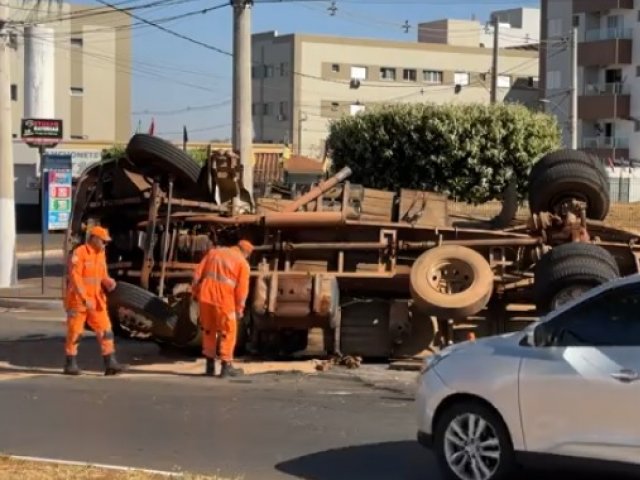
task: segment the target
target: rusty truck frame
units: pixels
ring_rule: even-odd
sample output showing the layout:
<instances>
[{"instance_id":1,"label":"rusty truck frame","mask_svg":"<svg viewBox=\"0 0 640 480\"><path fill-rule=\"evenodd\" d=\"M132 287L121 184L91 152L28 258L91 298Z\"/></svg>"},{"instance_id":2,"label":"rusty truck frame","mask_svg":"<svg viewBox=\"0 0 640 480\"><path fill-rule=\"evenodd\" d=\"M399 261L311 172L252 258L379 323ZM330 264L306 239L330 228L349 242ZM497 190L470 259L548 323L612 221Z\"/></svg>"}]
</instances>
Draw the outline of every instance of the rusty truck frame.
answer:
<instances>
[{"instance_id":1,"label":"rusty truck frame","mask_svg":"<svg viewBox=\"0 0 640 480\"><path fill-rule=\"evenodd\" d=\"M475 329L482 335L505 332L508 304L534 305L532 319L614 277L640 273L640 247L634 232L608 226L605 221L610 202L605 169L596 159L582 152L566 150L551 153L538 161L529 175L531 217L526 221L514 220L517 203L514 185L507 189L502 211L491 221L451 216L447 196L431 192L404 190L396 194L349 183L350 170L346 168L297 197L252 199L242 185L242 164L230 152L210 152L204 166L197 165L182 151L159 138L135 134L122 158L106 160L87 168L77 183L72 216L65 242L67 255L85 239L88 225L101 224L109 228L114 240L108 250L108 269L119 285L109 297L111 318L117 334L152 339L163 344L197 348L201 340L197 305L190 298L190 283L197 263L211 246L229 244L245 237L257 246L251 260L251 288L245 315L240 321L238 350L273 356L307 351L385 358L412 357L460 338L459 332Z\"/></svg>"}]
</instances>

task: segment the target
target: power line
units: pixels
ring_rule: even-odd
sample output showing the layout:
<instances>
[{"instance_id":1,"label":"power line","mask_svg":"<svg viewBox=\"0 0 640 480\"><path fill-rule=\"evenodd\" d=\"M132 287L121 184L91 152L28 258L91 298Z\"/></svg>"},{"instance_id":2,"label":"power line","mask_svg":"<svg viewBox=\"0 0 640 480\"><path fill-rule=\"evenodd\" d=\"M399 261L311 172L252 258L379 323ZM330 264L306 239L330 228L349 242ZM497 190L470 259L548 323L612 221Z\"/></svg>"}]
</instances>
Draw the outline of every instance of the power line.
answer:
<instances>
[{"instance_id":1,"label":"power line","mask_svg":"<svg viewBox=\"0 0 640 480\"><path fill-rule=\"evenodd\" d=\"M132 112L132 115L154 115L158 116L167 115L172 115L191 112L209 110L222 107L231 104L232 100L231 98L227 99L228 100L207 105L192 106L188 106L183 108L171 110L145 110L136 112Z\"/></svg>"}]
</instances>

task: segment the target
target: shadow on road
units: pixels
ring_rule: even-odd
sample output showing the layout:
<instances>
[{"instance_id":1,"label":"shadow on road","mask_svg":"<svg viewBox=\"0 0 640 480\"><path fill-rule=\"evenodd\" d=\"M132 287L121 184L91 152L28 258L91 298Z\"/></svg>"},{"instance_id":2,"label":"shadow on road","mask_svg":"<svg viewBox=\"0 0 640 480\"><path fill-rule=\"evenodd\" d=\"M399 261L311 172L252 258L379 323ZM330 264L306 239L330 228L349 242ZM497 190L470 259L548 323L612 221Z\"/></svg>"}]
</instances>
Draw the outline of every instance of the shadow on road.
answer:
<instances>
[{"instance_id":1,"label":"shadow on road","mask_svg":"<svg viewBox=\"0 0 640 480\"><path fill-rule=\"evenodd\" d=\"M295 478L310 480L333 480L343 478L351 480L385 480L392 479L415 480L423 479L438 480L442 477L435 473L435 461L432 455L416 442L410 441L397 441L357 446L319 452L287 461L276 465L276 469Z\"/></svg>"},{"instance_id":2,"label":"shadow on road","mask_svg":"<svg viewBox=\"0 0 640 480\"><path fill-rule=\"evenodd\" d=\"M0 338L0 373L59 374L64 363L64 324L58 324L60 334L29 334L4 339ZM169 374L193 376L199 374L196 356L166 354L158 345L150 341L140 341L116 338L117 357L120 361L131 364L131 374ZM93 334L87 331L79 347L78 362L83 371L100 373L104 370L99 347Z\"/></svg>"},{"instance_id":3,"label":"shadow on road","mask_svg":"<svg viewBox=\"0 0 640 480\"><path fill-rule=\"evenodd\" d=\"M274 467L279 471L294 478L308 480L334 480L338 479L353 480L440 480L444 478L439 473L436 460L432 453L421 446L415 441L397 441L362 445L319 452L279 463ZM545 467L545 469L521 469L509 480L538 480L542 478L549 480L565 480L569 478L579 478L583 480L600 480L607 477L611 480L631 480L631 476L624 474L613 475L605 470L555 470Z\"/></svg>"}]
</instances>

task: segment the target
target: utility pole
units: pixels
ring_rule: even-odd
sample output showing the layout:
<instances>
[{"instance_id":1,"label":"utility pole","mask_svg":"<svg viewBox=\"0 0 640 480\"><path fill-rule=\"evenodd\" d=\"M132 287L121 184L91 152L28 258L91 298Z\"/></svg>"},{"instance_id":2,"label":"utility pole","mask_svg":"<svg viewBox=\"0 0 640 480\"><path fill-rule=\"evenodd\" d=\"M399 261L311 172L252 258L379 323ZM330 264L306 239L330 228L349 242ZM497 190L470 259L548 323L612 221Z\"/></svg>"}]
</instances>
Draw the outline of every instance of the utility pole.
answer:
<instances>
[{"instance_id":1,"label":"utility pole","mask_svg":"<svg viewBox=\"0 0 640 480\"><path fill-rule=\"evenodd\" d=\"M571 35L570 47L571 51L571 108L570 119L571 145L571 149L578 149L578 133L577 129L578 109L578 72L577 47L578 29L577 27L573 27Z\"/></svg>"},{"instance_id":2,"label":"utility pole","mask_svg":"<svg viewBox=\"0 0 640 480\"><path fill-rule=\"evenodd\" d=\"M252 64L251 53L251 8L254 0L233 0L233 26L234 30L233 55L233 117L232 121L234 134L232 138L233 148L240 156L240 160L243 167L243 182L245 189L249 192L251 197L250 201L253 202L253 154L252 149L253 145L252 130L252 82L251 68Z\"/></svg>"},{"instance_id":3,"label":"utility pole","mask_svg":"<svg viewBox=\"0 0 640 480\"><path fill-rule=\"evenodd\" d=\"M16 226L15 209L13 152L11 98L10 94L11 86L9 48L9 34L7 26L9 15L8 2L1 2L0 7L0 288L5 288L14 285L16 280L16 262L15 258L16 236Z\"/></svg>"},{"instance_id":4,"label":"utility pole","mask_svg":"<svg viewBox=\"0 0 640 480\"><path fill-rule=\"evenodd\" d=\"M491 104L495 104L497 101L498 77L499 41L499 21L498 16L494 14L492 17L492 21L494 30L493 55L492 60L492 67L491 100Z\"/></svg>"}]
</instances>

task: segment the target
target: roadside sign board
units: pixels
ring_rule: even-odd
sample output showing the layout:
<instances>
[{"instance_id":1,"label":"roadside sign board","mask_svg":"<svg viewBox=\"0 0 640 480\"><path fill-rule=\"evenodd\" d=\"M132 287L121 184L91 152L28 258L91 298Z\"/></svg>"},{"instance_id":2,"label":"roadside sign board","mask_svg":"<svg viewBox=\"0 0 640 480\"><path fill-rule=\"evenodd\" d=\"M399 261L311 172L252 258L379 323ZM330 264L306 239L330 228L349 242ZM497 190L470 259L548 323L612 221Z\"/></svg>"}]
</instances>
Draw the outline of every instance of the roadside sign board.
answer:
<instances>
[{"instance_id":1,"label":"roadside sign board","mask_svg":"<svg viewBox=\"0 0 640 480\"><path fill-rule=\"evenodd\" d=\"M61 119L40 119L28 118L21 121L21 137L24 142L32 146L48 146L55 145L61 141L63 137L63 123Z\"/></svg>"},{"instance_id":2,"label":"roadside sign board","mask_svg":"<svg viewBox=\"0 0 640 480\"><path fill-rule=\"evenodd\" d=\"M71 213L72 195L72 157L68 154L63 155L48 153L44 155L44 177L46 181L45 187L47 200L46 205L46 212L47 230L67 230Z\"/></svg>"}]
</instances>

